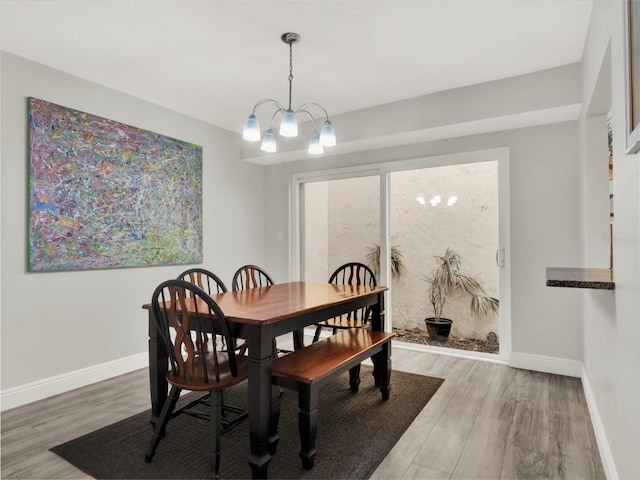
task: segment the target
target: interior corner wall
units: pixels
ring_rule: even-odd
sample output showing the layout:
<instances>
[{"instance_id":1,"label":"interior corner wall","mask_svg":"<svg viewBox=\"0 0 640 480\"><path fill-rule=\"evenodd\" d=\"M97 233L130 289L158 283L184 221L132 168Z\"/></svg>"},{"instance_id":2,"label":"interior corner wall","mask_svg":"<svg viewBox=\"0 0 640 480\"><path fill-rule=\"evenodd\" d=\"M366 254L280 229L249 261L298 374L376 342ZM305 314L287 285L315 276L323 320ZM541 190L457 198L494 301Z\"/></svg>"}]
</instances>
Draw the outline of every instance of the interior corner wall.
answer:
<instances>
[{"instance_id":1,"label":"interior corner wall","mask_svg":"<svg viewBox=\"0 0 640 480\"><path fill-rule=\"evenodd\" d=\"M28 215L28 140L27 97L31 96L197 144L203 147L203 266L215 272L230 284L234 270L244 263L257 263L269 268L264 249L263 167L239 161L239 135L128 95L5 52L0 52L1 91L1 208L1 336L2 392L29 384L136 355L147 355L147 313L140 307L149 301L154 287L164 279L173 278L189 266L176 266L37 273L27 273Z\"/></svg>"},{"instance_id":2,"label":"interior corner wall","mask_svg":"<svg viewBox=\"0 0 640 480\"><path fill-rule=\"evenodd\" d=\"M593 2L593 9L583 56L583 105L589 106L603 103L597 87L601 75L610 68L610 91L603 92L610 97L610 110L613 135L613 158L614 228L613 251L615 291L583 291L584 319L584 383L586 387L603 461L609 479L640 479L640 412L637 407L640 403L640 377L637 372L640 359L638 344L640 325L638 314L640 310L640 154L626 155L625 136L625 82L623 16L622 8L625 2ZM590 119L585 119L584 123L585 163L590 161ZM587 250L597 252L600 238L587 238ZM591 221L592 210L585 212L585 222ZM588 197L592 193L588 190L583 194Z\"/></svg>"},{"instance_id":3,"label":"interior corner wall","mask_svg":"<svg viewBox=\"0 0 640 480\"><path fill-rule=\"evenodd\" d=\"M288 224L288 189L291 175L295 173L319 171L399 160L450 154L505 147L509 147L510 194L512 309L512 351L520 354L580 361L582 357L582 320L580 314L580 295L575 290L546 287L546 266L578 266L580 261L579 184L578 121L567 122L443 140L323 158L321 162L315 160L283 164L267 167L266 195L270 200L266 213L268 226L282 228ZM267 256L288 262L288 243L274 241L275 235L267 233Z\"/></svg>"}]
</instances>

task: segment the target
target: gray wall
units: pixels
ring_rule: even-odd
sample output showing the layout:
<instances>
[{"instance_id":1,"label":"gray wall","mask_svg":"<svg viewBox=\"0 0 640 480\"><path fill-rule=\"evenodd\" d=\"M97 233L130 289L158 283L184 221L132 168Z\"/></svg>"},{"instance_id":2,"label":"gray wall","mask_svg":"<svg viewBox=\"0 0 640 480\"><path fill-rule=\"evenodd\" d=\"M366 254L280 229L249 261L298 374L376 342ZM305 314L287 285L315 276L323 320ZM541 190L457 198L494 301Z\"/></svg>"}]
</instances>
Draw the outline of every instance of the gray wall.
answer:
<instances>
[{"instance_id":1,"label":"gray wall","mask_svg":"<svg viewBox=\"0 0 640 480\"><path fill-rule=\"evenodd\" d=\"M591 395L591 408L594 414L594 429L609 441L601 446L601 451L612 466L608 472L609 478L640 479L640 415L638 408L640 401L640 376L637 369L640 364L640 349L637 344L640 334L640 154L625 155L624 45L623 41L622 2L594 2L593 10L582 65L584 111L581 118L582 132L582 161L586 174L582 192L584 257L592 266L606 266L608 262L608 245L603 245L602 212L608 212L608 204L604 205L599 201L601 195L590 181L589 172L601 167L595 157L605 160L608 154L606 147L593 145L593 132L598 125L606 129L607 108L612 118L615 210L613 254L616 288L615 292L595 291L581 291L584 316L584 361L586 386Z\"/></svg>"},{"instance_id":2,"label":"gray wall","mask_svg":"<svg viewBox=\"0 0 640 480\"><path fill-rule=\"evenodd\" d=\"M288 225L287 193L289 176L297 172L387 161L396 158L418 158L502 147L510 147L511 238L512 346L513 352L576 360L582 359L582 329L579 292L567 289L553 289L545 286L546 266L574 266L580 263L580 230L578 214L579 189L578 174L578 121L554 124L418 144L338 157L326 157L321 165L317 160L300 163L290 163L267 167L266 195L270 199L266 212L268 225ZM279 275L287 275L288 243L270 240L267 244L267 256L278 259ZM275 235L267 231L267 239L273 239Z\"/></svg>"},{"instance_id":3,"label":"gray wall","mask_svg":"<svg viewBox=\"0 0 640 480\"><path fill-rule=\"evenodd\" d=\"M71 272L27 273L28 196L27 191L27 97L31 96L191 142L203 146L203 210L204 266L216 272L229 284L234 270L243 263L269 264L264 257L263 167L239 161L239 138L232 133L124 94L3 52L1 56L1 209L1 308L2 390L147 352L147 314L140 307L149 301L154 287L161 281L174 277L188 267L182 266Z\"/></svg>"}]
</instances>

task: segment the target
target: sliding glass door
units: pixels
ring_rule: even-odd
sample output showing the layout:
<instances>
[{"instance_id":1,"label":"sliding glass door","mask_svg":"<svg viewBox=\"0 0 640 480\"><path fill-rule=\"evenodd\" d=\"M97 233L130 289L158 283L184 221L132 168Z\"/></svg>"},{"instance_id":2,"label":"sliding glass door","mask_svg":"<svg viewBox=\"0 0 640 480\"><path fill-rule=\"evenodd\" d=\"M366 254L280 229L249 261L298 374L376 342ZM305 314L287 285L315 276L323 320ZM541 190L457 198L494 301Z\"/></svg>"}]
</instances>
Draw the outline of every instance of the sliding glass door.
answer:
<instances>
[{"instance_id":1,"label":"sliding glass door","mask_svg":"<svg viewBox=\"0 0 640 480\"><path fill-rule=\"evenodd\" d=\"M499 230L498 161L494 161L470 163L407 170L390 173L390 219L392 248L404 265L394 280L393 309L393 326L397 329L402 341L492 353L499 352L499 328L498 315L492 313L477 315L470 311L471 296L460 289L444 300L442 316L453 320L449 338L421 335L426 329L425 318L434 316L434 309L427 292L433 274L439 263L438 257L443 257L450 251L461 259L460 271L464 280L475 279L481 289L472 293L483 296L499 298L499 268L494 258L499 247Z\"/></svg>"},{"instance_id":2,"label":"sliding glass door","mask_svg":"<svg viewBox=\"0 0 640 480\"><path fill-rule=\"evenodd\" d=\"M484 355L505 357L510 351L510 319L508 245L508 151L496 150L463 155L433 158L297 175L292 178L292 277L310 281L327 281L333 270L343 263L355 261L370 265L376 273L379 284L389 286L386 314L388 330L397 330L399 342L406 342L410 348L452 348L477 351ZM424 318L433 316L433 308L427 295L428 281L439 257L445 254L448 248L463 258L462 271L477 282L487 296L498 298L500 303L499 313L476 315L470 311L470 297L460 292L452 295L445 305L444 314L455 318L450 341L437 343L427 336Z\"/></svg>"}]
</instances>

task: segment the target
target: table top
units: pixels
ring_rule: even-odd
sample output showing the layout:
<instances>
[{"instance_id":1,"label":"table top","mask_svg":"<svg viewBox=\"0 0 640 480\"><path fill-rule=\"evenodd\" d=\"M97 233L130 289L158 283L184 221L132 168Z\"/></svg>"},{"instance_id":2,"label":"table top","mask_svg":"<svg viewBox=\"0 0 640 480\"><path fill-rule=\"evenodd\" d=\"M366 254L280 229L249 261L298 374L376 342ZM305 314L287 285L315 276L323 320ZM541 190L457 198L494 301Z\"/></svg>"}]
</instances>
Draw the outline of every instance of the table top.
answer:
<instances>
[{"instance_id":1,"label":"table top","mask_svg":"<svg viewBox=\"0 0 640 480\"><path fill-rule=\"evenodd\" d=\"M229 320L239 323L252 324L267 324L275 322L302 314L320 310L326 307L348 302L355 299L379 294L389 289L385 287L377 287L350 285L338 285L326 283L297 282L281 283L270 286L211 295ZM142 306L148 310L151 306L147 304Z\"/></svg>"}]
</instances>

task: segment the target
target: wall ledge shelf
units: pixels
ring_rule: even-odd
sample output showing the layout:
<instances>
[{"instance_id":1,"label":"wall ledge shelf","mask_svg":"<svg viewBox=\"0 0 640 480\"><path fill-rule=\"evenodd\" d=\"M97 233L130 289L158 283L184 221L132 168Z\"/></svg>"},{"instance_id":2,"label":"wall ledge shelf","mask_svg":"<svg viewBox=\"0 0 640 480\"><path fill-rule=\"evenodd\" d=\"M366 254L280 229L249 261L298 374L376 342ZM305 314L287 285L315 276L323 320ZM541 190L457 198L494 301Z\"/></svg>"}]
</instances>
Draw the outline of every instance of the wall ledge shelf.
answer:
<instances>
[{"instance_id":1,"label":"wall ledge shelf","mask_svg":"<svg viewBox=\"0 0 640 480\"><path fill-rule=\"evenodd\" d=\"M585 288L607 290L615 290L615 285L612 269L602 268L576 268L554 267L546 267L546 285L552 287Z\"/></svg>"}]
</instances>

